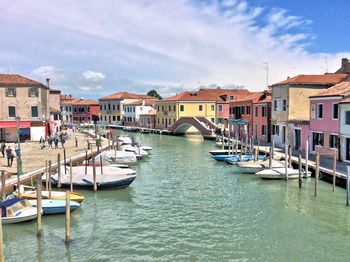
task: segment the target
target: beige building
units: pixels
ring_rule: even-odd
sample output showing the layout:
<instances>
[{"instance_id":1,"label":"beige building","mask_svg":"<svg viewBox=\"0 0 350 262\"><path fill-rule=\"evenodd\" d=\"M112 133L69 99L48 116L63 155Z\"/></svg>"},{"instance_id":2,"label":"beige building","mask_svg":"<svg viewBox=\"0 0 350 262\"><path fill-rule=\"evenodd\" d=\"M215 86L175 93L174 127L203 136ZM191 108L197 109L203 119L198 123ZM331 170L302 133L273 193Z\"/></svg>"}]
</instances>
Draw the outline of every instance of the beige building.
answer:
<instances>
[{"instance_id":1,"label":"beige building","mask_svg":"<svg viewBox=\"0 0 350 262\"><path fill-rule=\"evenodd\" d=\"M281 82L272 85L272 112L271 116L272 128L272 138L276 144L281 146L287 144L293 146L302 144L305 145L305 141L309 139L306 134L308 134L308 122L310 119L310 104L309 97L318 93L323 89L326 89L340 82L346 78L348 74L330 74L318 75L299 75Z\"/></svg>"},{"instance_id":2,"label":"beige building","mask_svg":"<svg viewBox=\"0 0 350 262\"><path fill-rule=\"evenodd\" d=\"M119 92L114 94L100 98L99 101L100 108L99 121L100 124L108 125L109 124L116 124L120 125L124 124L125 111L124 110L124 105L139 101L141 99L145 100L150 99L155 99L152 97L145 95L134 94L126 92Z\"/></svg>"},{"instance_id":3,"label":"beige building","mask_svg":"<svg viewBox=\"0 0 350 262\"><path fill-rule=\"evenodd\" d=\"M0 74L0 108L0 140L10 141L12 142L17 140L17 128L16 117L20 116L20 120L18 124L21 130L21 140L39 140L41 136L45 137L45 127L48 123L47 120L50 114L49 107L49 89L44 85L38 82L16 74Z\"/></svg>"}]
</instances>

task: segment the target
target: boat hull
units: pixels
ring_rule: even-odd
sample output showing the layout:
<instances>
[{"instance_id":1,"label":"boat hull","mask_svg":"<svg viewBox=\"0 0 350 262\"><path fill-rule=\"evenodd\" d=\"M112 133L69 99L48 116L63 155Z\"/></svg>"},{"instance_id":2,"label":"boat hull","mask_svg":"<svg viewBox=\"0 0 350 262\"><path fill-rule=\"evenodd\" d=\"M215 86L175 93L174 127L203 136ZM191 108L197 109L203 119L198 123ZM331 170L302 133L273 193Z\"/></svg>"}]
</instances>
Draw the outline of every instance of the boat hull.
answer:
<instances>
[{"instance_id":1,"label":"boat hull","mask_svg":"<svg viewBox=\"0 0 350 262\"><path fill-rule=\"evenodd\" d=\"M66 213L66 201L64 200L53 200L45 199L43 200L42 201L42 205L43 213L44 215L51 214L62 214ZM80 204L78 202L74 201L70 201L70 211L72 212L79 208L80 206ZM29 201L32 205L36 207L37 203L37 200L29 200Z\"/></svg>"},{"instance_id":2,"label":"boat hull","mask_svg":"<svg viewBox=\"0 0 350 262\"><path fill-rule=\"evenodd\" d=\"M2 217L2 224L13 224L18 223L25 222L33 220L37 218L37 208L32 207L34 208L29 208L25 210L22 211L21 214L15 217Z\"/></svg>"}]
</instances>

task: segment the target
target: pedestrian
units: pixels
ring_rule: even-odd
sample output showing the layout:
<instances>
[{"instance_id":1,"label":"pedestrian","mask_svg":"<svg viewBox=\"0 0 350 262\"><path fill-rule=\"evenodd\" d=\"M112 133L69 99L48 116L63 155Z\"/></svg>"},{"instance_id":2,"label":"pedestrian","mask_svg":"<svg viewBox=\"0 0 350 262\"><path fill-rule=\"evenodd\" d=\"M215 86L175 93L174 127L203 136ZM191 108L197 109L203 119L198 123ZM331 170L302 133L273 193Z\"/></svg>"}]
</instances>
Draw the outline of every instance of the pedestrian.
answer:
<instances>
[{"instance_id":1,"label":"pedestrian","mask_svg":"<svg viewBox=\"0 0 350 262\"><path fill-rule=\"evenodd\" d=\"M43 149L45 146L45 141L43 137L41 136L40 140L39 141L40 149Z\"/></svg>"},{"instance_id":2,"label":"pedestrian","mask_svg":"<svg viewBox=\"0 0 350 262\"><path fill-rule=\"evenodd\" d=\"M61 139L62 149L64 149L65 140L65 136L63 135L62 134Z\"/></svg>"},{"instance_id":3,"label":"pedestrian","mask_svg":"<svg viewBox=\"0 0 350 262\"><path fill-rule=\"evenodd\" d=\"M16 155L17 158L19 154L19 152L18 143L16 141L14 148Z\"/></svg>"},{"instance_id":4,"label":"pedestrian","mask_svg":"<svg viewBox=\"0 0 350 262\"><path fill-rule=\"evenodd\" d=\"M14 156L12 152L11 146L8 146L8 148L6 150L7 159L8 167L11 167L12 165Z\"/></svg>"},{"instance_id":5,"label":"pedestrian","mask_svg":"<svg viewBox=\"0 0 350 262\"><path fill-rule=\"evenodd\" d=\"M77 136L75 138L75 147L78 147L78 143L79 144Z\"/></svg>"},{"instance_id":6,"label":"pedestrian","mask_svg":"<svg viewBox=\"0 0 350 262\"><path fill-rule=\"evenodd\" d=\"M58 149L58 143L59 141L57 135L54 137L54 141L55 149Z\"/></svg>"},{"instance_id":7,"label":"pedestrian","mask_svg":"<svg viewBox=\"0 0 350 262\"><path fill-rule=\"evenodd\" d=\"M5 157L5 153L6 145L4 141L2 141L1 146L1 152L4 159Z\"/></svg>"},{"instance_id":8,"label":"pedestrian","mask_svg":"<svg viewBox=\"0 0 350 262\"><path fill-rule=\"evenodd\" d=\"M52 147L52 140L51 136L47 136L48 148L49 149L53 148Z\"/></svg>"}]
</instances>

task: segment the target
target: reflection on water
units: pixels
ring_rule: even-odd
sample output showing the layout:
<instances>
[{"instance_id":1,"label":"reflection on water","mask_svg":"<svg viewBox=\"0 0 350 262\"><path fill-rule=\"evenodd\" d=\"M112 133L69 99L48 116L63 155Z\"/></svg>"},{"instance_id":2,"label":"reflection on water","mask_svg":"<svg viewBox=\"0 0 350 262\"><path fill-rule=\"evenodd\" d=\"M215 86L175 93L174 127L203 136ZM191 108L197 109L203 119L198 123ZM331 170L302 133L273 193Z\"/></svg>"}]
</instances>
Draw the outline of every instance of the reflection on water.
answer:
<instances>
[{"instance_id":1,"label":"reflection on water","mask_svg":"<svg viewBox=\"0 0 350 262\"><path fill-rule=\"evenodd\" d=\"M133 166L138 176L130 188L123 190L108 190L95 193L88 191L79 191L87 197L80 209L72 213L71 237L73 241L68 245L64 244L65 232L65 219L62 215L43 216L43 235L41 239L36 238L36 223L32 222L21 224L4 226L4 250L7 261L175 261L227 261L231 260L260 261L347 261L348 255L350 226L349 222L350 208L345 206L345 190L338 188L334 194L330 184L319 182L319 197L314 197L314 179L304 180L303 189L298 189L298 180L282 181L266 181L258 179L252 175L241 175L236 167L213 161L208 151L216 147L212 141L202 141L201 136L177 137L160 135L129 133L140 139L142 144L152 146L153 150L148 158Z\"/></svg>"}]
</instances>

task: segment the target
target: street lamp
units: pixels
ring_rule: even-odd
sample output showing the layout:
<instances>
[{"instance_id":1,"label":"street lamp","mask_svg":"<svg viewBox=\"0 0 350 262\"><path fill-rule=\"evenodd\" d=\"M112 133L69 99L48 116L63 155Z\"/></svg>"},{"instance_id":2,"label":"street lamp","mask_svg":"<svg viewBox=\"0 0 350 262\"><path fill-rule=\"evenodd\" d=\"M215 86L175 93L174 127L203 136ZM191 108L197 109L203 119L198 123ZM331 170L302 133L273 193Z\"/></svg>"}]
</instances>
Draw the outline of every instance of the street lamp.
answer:
<instances>
[{"instance_id":1,"label":"street lamp","mask_svg":"<svg viewBox=\"0 0 350 262\"><path fill-rule=\"evenodd\" d=\"M16 117L17 131L18 148L18 149L16 153L17 155L17 169L18 177L23 174L22 169L22 163L21 156L20 139L20 117L18 116Z\"/></svg>"}]
</instances>

